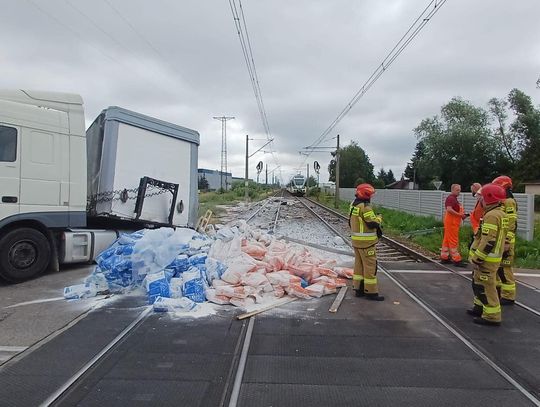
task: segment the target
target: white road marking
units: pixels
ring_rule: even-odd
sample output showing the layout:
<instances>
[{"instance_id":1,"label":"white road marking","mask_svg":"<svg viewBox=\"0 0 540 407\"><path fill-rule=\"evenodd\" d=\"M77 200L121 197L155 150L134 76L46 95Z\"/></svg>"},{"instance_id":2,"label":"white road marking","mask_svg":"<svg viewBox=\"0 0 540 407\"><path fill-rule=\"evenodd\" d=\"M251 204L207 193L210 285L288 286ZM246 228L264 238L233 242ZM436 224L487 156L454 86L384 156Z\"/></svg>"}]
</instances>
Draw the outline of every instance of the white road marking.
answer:
<instances>
[{"instance_id":1,"label":"white road marking","mask_svg":"<svg viewBox=\"0 0 540 407\"><path fill-rule=\"evenodd\" d=\"M37 304L62 300L64 300L64 297L54 297L56 298L40 299L23 302L4 307L4 309L6 309L18 307L26 305Z\"/></svg>"}]
</instances>

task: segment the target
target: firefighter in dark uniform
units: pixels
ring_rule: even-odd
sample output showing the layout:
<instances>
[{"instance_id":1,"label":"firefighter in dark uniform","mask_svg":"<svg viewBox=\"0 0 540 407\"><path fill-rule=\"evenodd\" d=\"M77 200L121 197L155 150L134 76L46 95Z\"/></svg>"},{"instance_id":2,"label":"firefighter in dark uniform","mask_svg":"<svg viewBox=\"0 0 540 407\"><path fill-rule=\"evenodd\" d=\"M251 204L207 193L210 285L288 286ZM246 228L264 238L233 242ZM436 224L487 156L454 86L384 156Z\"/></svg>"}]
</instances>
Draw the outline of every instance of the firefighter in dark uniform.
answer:
<instances>
[{"instance_id":1,"label":"firefighter in dark uniform","mask_svg":"<svg viewBox=\"0 0 540 407\"><path fill-rule=\"evenodd\" d=\"M370 204L370 200L376 191L372 185L364 183L357 186L355 196L356 199L350 204L350 213L349 222L351 229L351 234L352 244L355 255L355 262L353 278L353 286L357 297L363 297L370 300L383 301L384 297L379 295L376 271L377 273L376 245L380 236L382 236L381 227L382 219L380 215L376 216Z\"/></svg>"},{"instance_id":2,"label":"firefighter in dark uniform","mask_svg":"<svg viewBox=\"0 0 540 407\"><path fill-rule=\"evenodd\" d=\"M473 266L473 279L472 284L474 296L474 304L472 309L467 310L467 313L474 316L474 322L483 325L499 326L501 322L501 308L496 286L497 271L501 263L508 225L508 220L504 211L503 202L506 198L506 191L498 185L488 184L482 187L482 200L485 211L480 225L469 253L469 260Z\"/></svg>"},{"instance_id":3,"label":"firefighter in dark uniform","mask_svg":"<svg viewBox=\"0 0 540 407\"><path fill-rule=\"evenodd\" d=\"M505 247L502 259L501 264L498 270L498 279L497 281L501 305L513 305L516 297L516 284L513 269L513 264L515 252L515 243L518 217L517 208L517 204L512 192L512 181L510 177L502 175L494 179L493 183L500 186L506 190L506 198L504 202L504 210L508 219L508 229L506 237Z\"/></svg>"}]
</instances>

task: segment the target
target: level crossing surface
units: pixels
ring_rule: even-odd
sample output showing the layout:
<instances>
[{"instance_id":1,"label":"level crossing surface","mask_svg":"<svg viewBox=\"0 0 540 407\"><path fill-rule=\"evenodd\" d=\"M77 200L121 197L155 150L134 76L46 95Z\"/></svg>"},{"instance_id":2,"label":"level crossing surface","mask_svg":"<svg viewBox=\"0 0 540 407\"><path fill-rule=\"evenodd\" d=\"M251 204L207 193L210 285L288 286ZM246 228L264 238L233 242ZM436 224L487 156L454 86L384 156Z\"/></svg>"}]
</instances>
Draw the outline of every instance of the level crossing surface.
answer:
<instances>
[{"instance_id":1,"label":"level crossing surface","mask_svg":"<svg viewBox=\"0 0 540 407\"><path fill-rule=\"evenodd\" d=\"M534 404L385 275L380 274L381 290L387 300L379 304L355 297L350 289L336 314L327 312L335 296L297 301L256 316L241 381L235 384L242 345L246 339L246 321L234 320L235 310L224 310L215 315L198 319L176 318L161 314L150 314L50 405L73 406L163 405L216 406L229 405L234 384L240 386L236 405L245 406L411 405L470 406L500 405L525 406ZM0 370L0 399L5 406L39 405L65 383L143 311L144 298L130 297L92 312L77 324L37 349ZM534 345L540 338L540 323L524 310L515 308L503 310L503 326L499 328L475 326L464 311L471 301L470 283L456 275L444 273L402 273L390 271L456 328L465 333L508 372L519 377L532 393L539 374L540 359Z\"/></svg>"}]
</instances>

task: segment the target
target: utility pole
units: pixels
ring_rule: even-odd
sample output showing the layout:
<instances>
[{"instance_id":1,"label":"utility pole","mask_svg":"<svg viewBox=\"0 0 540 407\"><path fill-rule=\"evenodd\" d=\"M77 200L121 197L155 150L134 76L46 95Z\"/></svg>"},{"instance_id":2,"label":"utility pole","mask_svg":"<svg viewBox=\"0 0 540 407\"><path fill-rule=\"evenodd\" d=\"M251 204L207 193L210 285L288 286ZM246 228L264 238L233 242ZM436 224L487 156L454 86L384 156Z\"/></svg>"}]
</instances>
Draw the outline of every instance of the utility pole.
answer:
<instances>
[{"instance_id":1,"label":"utility pole","mask_svg":"<svg viewBox=\"0 0 540 407\"><path fill-rule=\"evenodd\" d=\"M265 182L265 186L268 186L268 162L266 165L266 171L265 169L266 173Z\"/></svg>"},{"instance_id":2,"label":"utility pole","mask_svg":"<svg viewBox=\"0 0 540 407\"><path fill-rule=\"evenodd\" d=\"M221 191L227 191L227 152L226 129L226 121L235 119L235 117L229 116L222 116L220 117L212 117L215 119L221 121L222 127L222 135L221 158L221 162L220 183ZM225 173L225 189L223 179Z\"/></svg>"},{"instance_id":3,"label":"utility pole","mask_svg":"<svg viewBox=\"0 0 540 407\"><path fill-rule=\"evenodd\" d=\"M336 159L336 170L335 201L335 208L337 209L339 205L339 178L340 174L339 170L340 162L340 136L338 133L337 138Z\"/></svg>"},{"instance_id":4,"label":"utility pole","mask_svg":"<svg viewBox=\"0 0 540 407\"><path fill-rule=\"evenodd\" d=\"M249 137L250 136L246 135L246 146L245 165L245 202L247 206L248 200L248 169L249 153L248 151Z\"/></svg>"}]
</instances>

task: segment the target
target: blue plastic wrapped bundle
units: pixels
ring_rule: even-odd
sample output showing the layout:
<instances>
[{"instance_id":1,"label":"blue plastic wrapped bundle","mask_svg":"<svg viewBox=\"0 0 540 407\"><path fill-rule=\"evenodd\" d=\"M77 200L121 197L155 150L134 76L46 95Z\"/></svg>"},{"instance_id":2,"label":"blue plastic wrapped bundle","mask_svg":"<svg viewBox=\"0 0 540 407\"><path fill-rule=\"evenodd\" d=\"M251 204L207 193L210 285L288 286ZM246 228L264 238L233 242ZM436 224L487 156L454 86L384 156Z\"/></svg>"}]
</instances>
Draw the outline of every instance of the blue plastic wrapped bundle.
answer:
<instances>
[{"instance_id":1,"label":"blue plastic wrapped bundle","mask_svg":"<svg viewBox=\"0 0 540 407\"><path fill-rule=\"evenodd\" d=\"M201 254L197 254L190 257L189 258L188 263L189 261L189 265L194 266L200 264L205 264L205 262L207 258L208 257L206 253L199 253Z\"/></svg>"},{"instance_id":2,"label":"blue plastic wrapped bundle","mask_svg":"<svg viewBox=\"0 0 540 407\"><path fill-rule=\"evenodd\" d=\"M206 301L205 292L205 281L202 277L199 269L195 267L191 267L182 275L183 281L182 291L184 296L196 302L200 303Z\"/></svg>"},{"instance_id":3,"label":"blue plastic wrapped bundle","mask_svg":"<svg viewBox=\"0 0 540 407\"><path fill-rule=\"evenodd\" d=\"M175 270L175 276L177 277L179 276L188 269L190 265L188 256L184 254L183 254L176 257L171 264L167 266L168 269L172 269Z\"/></svg>"},{"instance_id":4,"label":"blue plastic wrapped bundle","mask_svg":"<svg viewBox=\"0 0 540 407\"><path fill-rule=\"evenodd\" d=\"M75 300L92 297L96 296L96 287L92 284L80 284L71 286L64 288L64 298L70 300Z\"/></svg>"},{"instance_id":5,"label":"blue plastic wrapped bundle","mask_svg":"<svg viewBox=\"0 0 540 407\"><path fill-rule=\"evenodd\" d=\"M153 273L146 276L147 291L148 297L148 303L152 305L158 296L170 298L169 284L163 271L157 273Z\"/></svg>"},{"instance_id":6,"label":"blue plastic wrapped bundle","mask_svg":"<svg viewBox=\"0 0 540 407\"><path fill-rule=\"evenodd\" d=\"M205 262L206 274L206 278L209 285L212 285L212 281L215 279L221 279L222 274L227 270L227 266L223 263L215 259L208 257Z\"/></svg>"},{"instance_id":7,"label":"blue plastic wrapped bundle","mask_svg":"<svg viewBox=\"0 0 540 407\"><path fill-rule=\"evenodd\" d=\"M143 237L136 242L132 256L134 274L138 280L148 274L154 273L165 268L170 265L181 252L183 247L187 245L195 232L191 229L179 228L175 230L170 228L160 228L146 231Z\"/></svg>"},{"instance_id":8,"label":"blue plastic wrapped bundle","mask_svg":"<svg viewBox=\"0 0 540 407\"><path fill-rule=\"evenodd\" d=\"M117 241L118 244L123 245L133 245L140 239L144 236L145 231L144 229L128 234L121 234Z\"/></svg>"},{"instance_id":9,"label":"blue plastic wrapped bundle","mask_svg":"<svg viewBox=\"0 0 540 407\"><path fill-rule=\"evenodd\" d=\"M121 245L117 246L115 251L115 255L119 255L128 256L132 254L134 249L134 245L132 244L128 244L130 245Z\"/></svg>"},{"instance_id":10,"label":"blue plastic wrapped bundle","mask_svg":"<svg viewBox=\"0 0 540 407\"><path fill-rule=\"evenodd\" d=\"M97 294L105 292L109 290L109 285L107 280L104 274L99 267L96 267L93 273L84 280L84 283L95 287Z\"/></svg>"}]
</instances>

